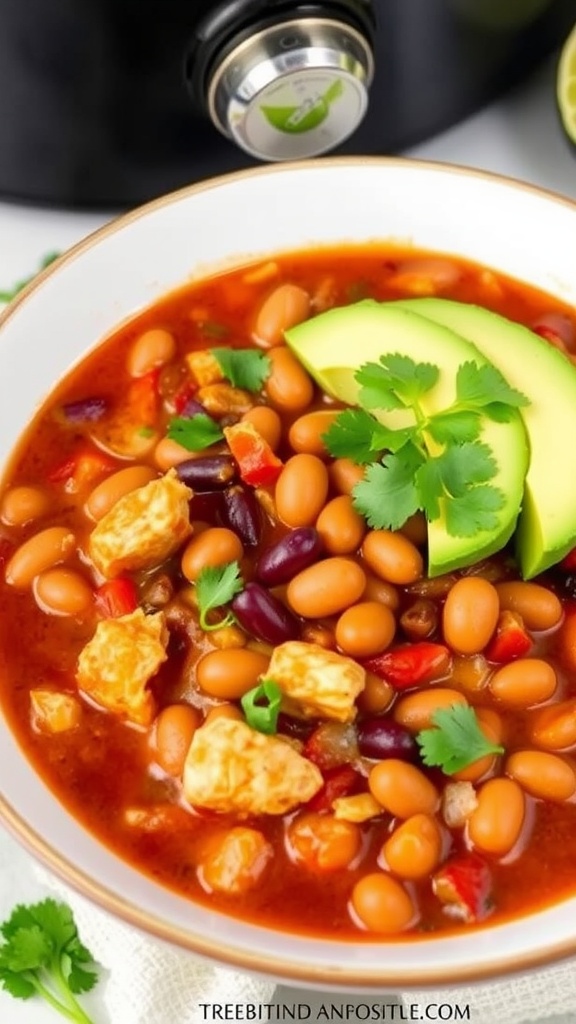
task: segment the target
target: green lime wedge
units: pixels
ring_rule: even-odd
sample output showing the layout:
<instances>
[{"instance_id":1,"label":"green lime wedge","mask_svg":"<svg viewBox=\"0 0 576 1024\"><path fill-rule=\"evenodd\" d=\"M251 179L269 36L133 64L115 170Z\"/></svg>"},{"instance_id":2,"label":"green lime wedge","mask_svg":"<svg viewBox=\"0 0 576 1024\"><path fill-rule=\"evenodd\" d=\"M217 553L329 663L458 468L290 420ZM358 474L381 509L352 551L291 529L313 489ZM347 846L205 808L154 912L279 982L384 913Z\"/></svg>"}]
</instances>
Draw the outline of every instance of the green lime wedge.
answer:
<instances>
[{"instance_id":1,"label":"green lime wedge","mask_svg":"<svg viewBox=\"0 0 576 1024\"><path fill-rule=\"evenodd\" d=\"M565 42L562 49L558 65L556 84L557 103L563 128L569 140L576 145L576 24Z\"/></svg>"}]
</instances>

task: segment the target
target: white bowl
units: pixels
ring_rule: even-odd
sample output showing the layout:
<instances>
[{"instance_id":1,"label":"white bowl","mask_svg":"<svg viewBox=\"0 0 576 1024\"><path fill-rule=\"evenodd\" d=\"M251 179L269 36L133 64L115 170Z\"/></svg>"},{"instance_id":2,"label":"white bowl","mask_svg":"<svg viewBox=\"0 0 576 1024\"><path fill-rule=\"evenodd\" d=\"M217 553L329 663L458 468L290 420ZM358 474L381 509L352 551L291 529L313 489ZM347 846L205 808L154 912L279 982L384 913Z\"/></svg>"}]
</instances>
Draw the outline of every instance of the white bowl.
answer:
<instances>
[{"instance_id":1,"label":"white bowl","mask_svg":"<svg viewBox=\"0 0 576 1024\"><path fill-rule=\"evenodd\" d=\"M458 168L389 159L331 159L304 164L269 167L204 183L157 201L118 220L73 249L44 273L0 318L0 465L5 461L42 399L64 373L116 326L188 278L239 260L321 243L386 239L470 258L533 285L576 305L576 204L521 184ZM483 979L524 969L576 953L576 896L539 913L504 924L444 938L347 942L312 940L246 924L180 898L149 880L112 854L71 818L28 764L5 723L0 721L1 776L0 817L29 850L69 883L114 914L155 935L219 961L282 980L349 991L447 984Z\"/></svg>"}]
</instances>

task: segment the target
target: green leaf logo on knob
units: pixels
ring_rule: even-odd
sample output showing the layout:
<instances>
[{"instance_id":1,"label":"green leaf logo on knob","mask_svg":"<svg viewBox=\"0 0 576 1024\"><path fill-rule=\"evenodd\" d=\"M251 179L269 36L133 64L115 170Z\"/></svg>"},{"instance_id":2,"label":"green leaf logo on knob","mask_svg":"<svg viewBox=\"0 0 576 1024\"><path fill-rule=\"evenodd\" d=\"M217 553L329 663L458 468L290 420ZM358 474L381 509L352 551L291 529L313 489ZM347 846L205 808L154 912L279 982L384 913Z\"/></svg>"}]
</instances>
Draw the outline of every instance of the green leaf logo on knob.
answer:
<instances>
[{"instance_id":1,"label":"green leaf logo on knob","mask_svg":"<svg viewBox=\"0 0 576 1024\"><path fill-rule=\"evenodd\" d=\"M262 105L261 110L270 125L278 130L288 134L301 134L313 130L323 123L327 117L331 106L340 96L343 91L343 82L339 79L334 81L322 95L315 98L309 98L299 105L291 106L272 106Z\"/></svg>"}]
</instances>

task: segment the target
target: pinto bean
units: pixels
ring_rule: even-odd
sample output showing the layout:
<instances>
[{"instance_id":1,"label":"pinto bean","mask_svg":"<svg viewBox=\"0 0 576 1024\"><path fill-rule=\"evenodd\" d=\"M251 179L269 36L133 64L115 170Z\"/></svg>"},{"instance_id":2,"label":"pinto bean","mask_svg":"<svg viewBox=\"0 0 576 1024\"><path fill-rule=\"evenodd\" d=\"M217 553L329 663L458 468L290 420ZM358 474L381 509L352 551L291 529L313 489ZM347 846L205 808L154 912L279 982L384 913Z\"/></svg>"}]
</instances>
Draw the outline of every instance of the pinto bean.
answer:
<instances>
[{"instance_id":1,"label":"pinto bean","mask_svg":"<svg viewBox=\"0 0 576 1024\"><path fill-rule=\"evenodd\" d=\"M396 629L395 615L385 606L376 602L360 602L345 610L340 616L336 624L335 635L337 644L344 653L354 658L367 658L383 652L392 642Z\"/></svg>"},{"instance_id":2,"label":"pinto bean","mask_svg":"<svg viewBox=\"0 0 576 1024\"><path fill-rule=\"evenodd\" d=\"M211 651L200 659L196 667L196 675L198 684L202 691L212 697L227 701L237 700L256 685L260 676L266 672L269 664L269 657L246 647Z\"/></svg>"},{"instance_id":3,"label":"pinto bean","mask_svg":"<svg viewBox=\"0 0 576 1024\"><path fill-rule=\"evenodd\" d=\"M276 411L268 406L260 405L254 407L243 414L241 418L243 422L249 422L256 430L267 442L273 451L277 450L280 443L282 432L282 422L280 417Z\"/></svg>"},{"instance_id":4,"label":"pinto bean","mask_svg":"<svg viewBox=\"0 0 576 1024\"><path fill-rule=\"evenodd\" d=\"M122 497L144 486L157 477L155 470L145 465L134 465L121 470L107 477L92 490L85 503L85 510L92 519L98 521L103 518Z\"/></svg>"},{"instance_id":5,"label":"pinto bean","mask_svg":"<svg viewBox=\"0 0 576 1024\"><path fill-rule=\"evenodd\" d=\"M6 566L5 573L6 582L17 589L27 589L39 574L66 560L72 553L76 546L76 539L74 533L65 527L53 526L35 534L17 548Z\"/></svg>"},{"instance_id":6,"label":"pinto bean","mask_svg":"<svg viewBox=\"0 0 576 1024\"><path fill-rule=\"evenodd\" d=\"M30 485L21 485L10 488L3 496L0 502L0 520L10 526L22 526L44 516L51 508L51 497L39 487Z\"/></svg>"},{"instance_id":7,"label":"pinto bean","mask_svg":"<svg viewBox=\"0 0 576 1024\"><path fill-rule=\"evenodd\" d=\"M405 821L396 829L382 847L382 854L389 869L403 879L416 880L428 876L437 866L440 860L442 847L441 831L435 818L428 814L416 814Z\"/></svg>"},{"instance_id":8,"label":"pinto bean","mask_svg":"<svg viewBox=\"0 0 576 1024\"><path fill-rule=\"evenodd\" d=\"M477 654L485 648L495 630L499 614L499 601L497 589L483 578L470 576L458 580L449 592L443 609L442 622L443 633L446 642L457 654L470 655Z\"/></svg>"},{"instance_id":9,"label":"pinto bean","mask_svg":"<svg viewBox=\"0 0 576 1024\"><path fill-rule=\"evenodd\" d=\"M371 770L368 780L370 791L379 804L395 817L407 819L416 814L434 814L439 804L439 795L437 789L424 773L417 767L404 760L389 757L375 765Z\"/></svg>"},{"instance_id":10,"label":"pinto bean","mask_svg":"<svg viewBox=\"0 0 576 1024\"><path fill-rule=\"evenodd\" d=\"M397 934L405 930L414 923L417 917L417 911L410 895L400 882L384 872L375 872L366 875L357 882L352 890L351 903L357 917L367 930L382 934Z\"/></svg>"},{"instance_id":11,"label":"pinto bean","mask_svg":"<svg viewBox=\"0 0 576 1024\"><path fill-rule=\"evenodd\" d=\"M93 599L93 592L88 583L80 573L66 568L55 567L40 573L34 581L34 594L36 601L40 608L48 613L65 616L75 616L82 615L91 607Z\"/></svg>"},{"instance_id":12,"label":"pinto bean","mask_svg":"<svg viewBox=\"0 0 576 1024\"><path fill-rule=\"evenodd\" d=\"M181 564L183 574L189 581L195 581L204 568L224 565L229 562L238 561L243 557L243 548L239 539L234 532L226 528L213 527L206 530L198 536L193 536L183 552Z\"/></svg>"},{"instance_id":13,"label":"pinto bean","mask_svg":"<svg viewBox=\"0 0 576 1024\"><path fill-rule=\"evenodd\" d=\"M562 617L562 605L557 596L547 588L539 584L519 580L500 583L496 585L501 609L515 612L521 616L527 629L537 631L550 629L559 623Z\"/></svg>"},{"instance_id":14,"label":"pinto bean","mask_svg":"<svg viewBox=\"0 0 576 1024\"><path fill-rule=\"evenodd\" d=\"M316 527L321 537L327 552L334 555L342 555L351 554L357 551L367 530L366 522L355 509L349 495L339 495L327 503L318 516Z\"/></svg>"},{"instance_id":15,"label":"pinto bean","mask_svg":"<svg viewBox=\"0 0 576 1024\"><path fill-rule=\"evenodd\" d=\"M296 285L285 283L275 288L264 301L257 315L254 332L256 340L266 347L282 345L285 331L307 319L310 314L311 303L308 292Z\"/></svg>"},{"instance_id":16,"label":"pinto bean","mask_svg":"<svg viewBox=\"0 0 576 1024\"><path fill-rule=\"evenodd\" d=\"M388 530L370 530L362 543L362 553L365 561L371 570L387 582L398 585L404 585L409 584L420 578L423 572L423 561L422 556L414 544L401 534Z\"/></svg>"},{"instance_id":17,"label":"pinto bean","mask_svg":"<svg viewBox=\"0 0 576 1024\"><path fill-rule=\"evenodd\" d=\"M295 452L312 454L325 459L328 453L323 440L323 436L329 429L339 414L338 410L317 410L304 414L294 421L289 430L288 439L290 445Z\"/></svg>"},{"instance_id":18,"label":"pinto bean","mask_svg":"<svg viewBox=\"0 0 576 1024\"><path fill-rule=\"evenodd\" d=\"M181 776L187 754L195 731L202 723L202 715L198 709L188 704L171 704L162 709L157 717L153 726L152 737L152 746L158 763L171 776Z\"/></svg>"},{"instance_id":19,"label":"pinto bean","mask_svg":"<svg viewBox=\"0 0 576 1024\"><path fill-rule=\"evenodd\" d=\"M557 687L557 680L554 668L547 662L542 659L534 658L522 658L504 665L493 674L489 682L489 688L494 697L505 705L521 709L525 709L548 700L552 697Z\"/></svg>"},{"instance_id":20,"label":"pinto bean","mask_svg":"<svg viewBox=\"0 0 576 1024\"><path fill-rule=\"evenodd\" d=\"M509 853L519 838L525 815L525 799L521 788L515 780L504 778L489 779L477 793L478 804L468 819L468 835L474 846L483 852L502 857Z\"/></svg>"},{"instance_id":21,"label":"pinto bean","mask_svg":"<svg viewBox=\"0 0 576 1024\"><path fill-rule=\"evenodd\" d=\"M432 726L432 716L439 710L451 707L457 704L468 704L466 697L458 691L447 687L432 687L406 694L397 701L393 711L393 716L397 722L412 732L417 732Z\"/></svg>"},{"instance_id":22,"label":"pinto bean","mask_svg":"<svg viewBox=\"0 0 576 1024\"><path fill-rule=\"evenodd\" d=\"M334 557L326 559L305 569L292 579L288 585L286 597L289 605L295 613L305 618L319 619L339 613L356 602L363 593L365 586L365 575L358 564L347 558Z\"/></svg>"},{"instance_id":23,"label":"pinto bean","mask_svg":"<svg viewBox=\"0 0 576 1024\"><path fill-rule=\"evenodd\" d=\"M165 329L156 328L145 331L135 339L128 353L127 362L127 369L130 376L135 377L141 377L153 370L166 364L173 358L176 348L174 336Z\"/></svg>"},{"instance_id":24,"label":"pinto bean","mask_svg":"<svg viewBox=\"0 0 576 1024\"><path fill-rule=\"evenodd\" d=\"M294 413L303 412L311 403L314 392L313 381L292 353L286 346L280 346L270 351L271 371L265 383L264 388L271 405L281 412Z\"/></svg>"},{"instance_id":25,"label":"pinto bean","mask_svg":"<svg viewBox=\"0 0 576 1024\"><path fill-rule=\"evenodd\" d=\"M558 802L570 799L576 791L576 771L564 758L549 752L533 750L515 751L507 760L505 767L506 774L517 781L526 792L539 799Z\"/></svg>"},{"instance_id":26,"label":"pinto bean","mask_svg":"<svg viewBox=\"0 0 576 1024\"><path fill-rule=\"evenodd\" d=\"M313 525L324 505L328 491L329 482L326 466L317 456L308 454L298 454L291 457L286 463L276 483L275 498L277 514L284 523L293 528Z\"/></svg>"}]
</instances>

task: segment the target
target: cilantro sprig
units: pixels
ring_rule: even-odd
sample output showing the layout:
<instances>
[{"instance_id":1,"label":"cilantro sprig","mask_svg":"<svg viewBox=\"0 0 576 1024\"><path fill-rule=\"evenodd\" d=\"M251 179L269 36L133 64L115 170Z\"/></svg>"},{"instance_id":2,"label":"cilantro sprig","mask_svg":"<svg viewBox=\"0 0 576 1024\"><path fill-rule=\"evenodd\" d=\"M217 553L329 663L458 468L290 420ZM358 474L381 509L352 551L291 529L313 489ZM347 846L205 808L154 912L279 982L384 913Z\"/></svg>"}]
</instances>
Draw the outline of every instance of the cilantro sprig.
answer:
<instances>
[{"instance_id":1,"label":"cilantro sprig","mask_svg":"<svg viewBox=\"0 0 576 1024\"><path fill-rule=\"evenodd\" d=\"M201 571L196 582L196 593L198 604L200 625L203 630L210 631L230 625L236 621L235 617L231 611L219 622L212 624L207 622L207 617L210 612L229 603L238 592L242 591L244 584L240 571L240 567L238 561L233 561L221 566L208 566Z\"/></svg>"},{"instance_id":2,"label":"cilantro sprig","mask_svg":"<svg viewBox=\"0 0 576 1024\"><path fill-rule=\"evenodd\" d=\"M168 425L167 436L185 448L191 451L198 451L203 450L222 440L224 436L219 424L207 414L200 413L190 417L173 417Z\"/></svg>"},{"instance_id":3,"label":"cilantro sprig","mask_svg":"<svg viewBox=\"0 0 576 1024\"><path fill-rule=\"evenodd\" d=\"M233 386L252 392L259 392L271 370L271 362L269 357L264 353L254 349L212 348L212 354L216 359L224 376Z\"/></svg>"},{"instance_id":4,"label":"cilantro sprig","mask_svg":"<svg viewBox=\"0 0 576 1024\"><path fill-rule=\"evenodd\" d=\"M497 515L505 501L504 493L491 482L497 476L498 466L494 453L480 438L485 421L507 422L529 399L510 386L497 368L468 361L458 368L455 379L455 399L451 405L432 415L426 415L421 399L439 382L440 368L430 363L418 363L403 354L382 355L379 363L367 363L356 372L355 378L359 385L359 408L346 410L339 415L323 438L329 453L335 457L347 457L367 467L364 479L353 490L354 505L372 528L399 529L411 515L421 509L430 522L444 515L447 532L454 536L472 536L479 531L497 528ZM390 413L390 425L381 423L373 412Z\"/></svg>"},{"instance_id":5,"label":"cilantro sprig","mask_svg":"<svg viewBox=\"0 0 576 1024\"><path fill-rule=\"evenodd\" d=\"M92 956L80 940L72 912L66 904L48 898L34 905L17 905L0 929L3 940L0 946L0 984L11 996L25 1000L38 995L55 1010L70 1021L80 1024L93 1024L75 997L93 988L98 979L97 968Z\"/></svg>"},{"instance_id":6,"label":"cilantro sprig","mask_svg":"<svg viewBox=\"0 0 576 1024\"><path fill-rule=\"evenodd\" d=\"M8 303L35 278L34 277L58 258L60 254L59 252L50 252L44 256L40 263L37 271L23 279L16 282L10 289L0 290L0 303Z\"/></svg>"},{"instance_id":7,"label":"cilantro sprig","mask_svg":"<svg viewBox=\"0 0 576 1024\"><path fill-rule=\"evenodd\" d=\"M465 704L456 704L451 707L437 710L432 717L433 727L422 730L415 737L419 746L423 763L430 767L440 767L445 774L452 775L462 770L480 758L490 754L504 754L504 748L489 741L481 730L474 708Z\"/></svg>"},{"instance_id":8,"label":"cilantro sprig","mask_svg":"<svg viewBox=\"0 0 576 1024\"><path fill-rule=\"evenodd\" d=\"M282 698L282 692L278 684L273 679L263 679L261 683L247 692L241 699L242 708L248 725L260 732L273 735L277 729L277 724Z\"/></svg>"}]
</instances>

